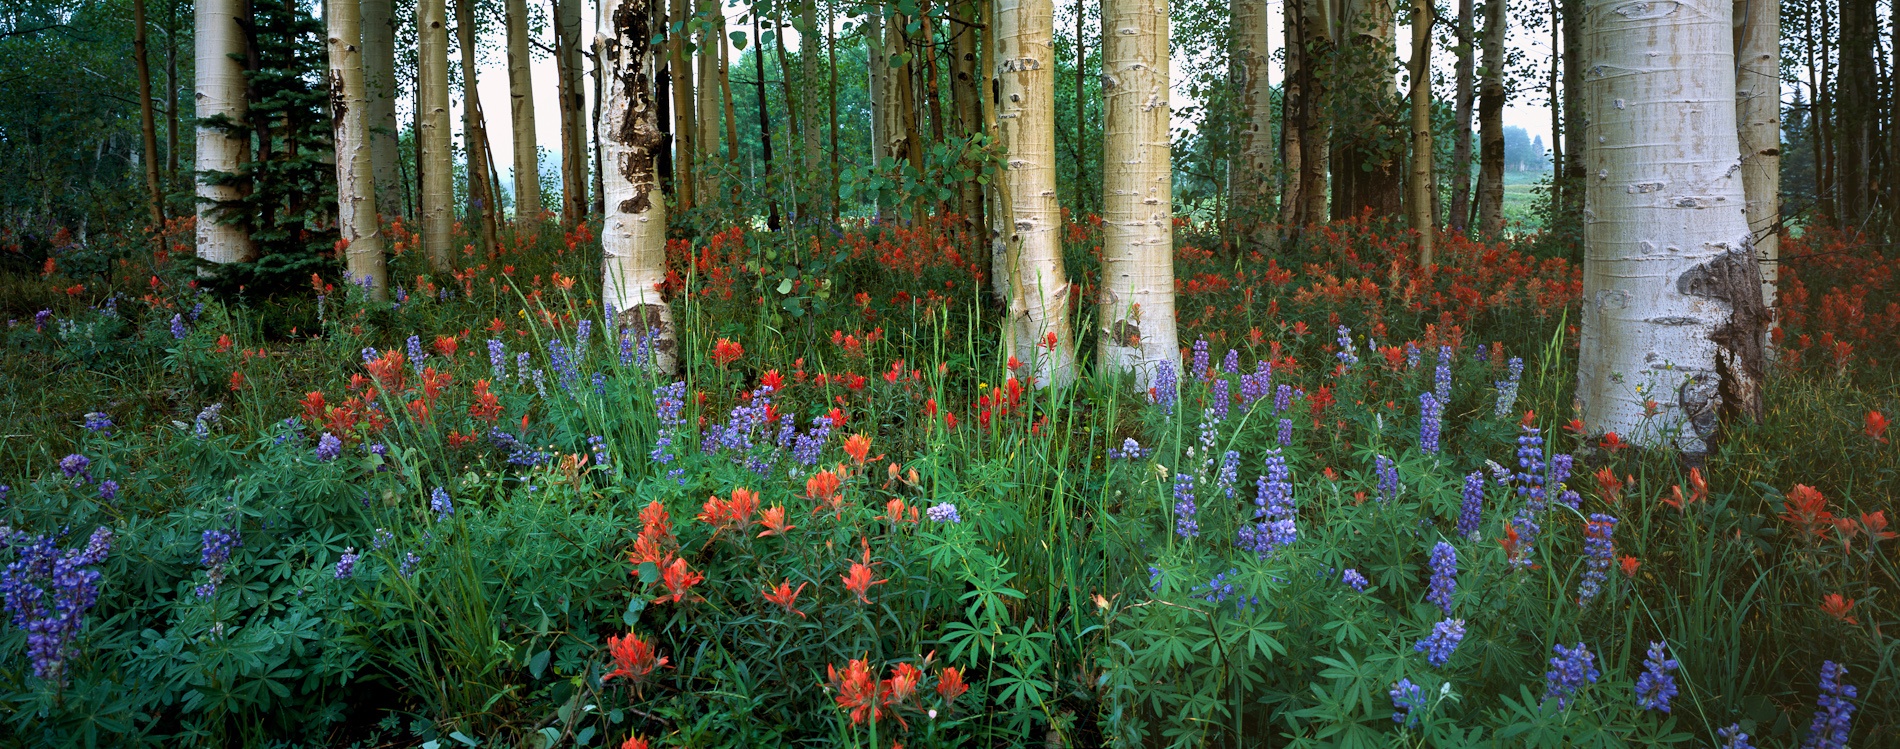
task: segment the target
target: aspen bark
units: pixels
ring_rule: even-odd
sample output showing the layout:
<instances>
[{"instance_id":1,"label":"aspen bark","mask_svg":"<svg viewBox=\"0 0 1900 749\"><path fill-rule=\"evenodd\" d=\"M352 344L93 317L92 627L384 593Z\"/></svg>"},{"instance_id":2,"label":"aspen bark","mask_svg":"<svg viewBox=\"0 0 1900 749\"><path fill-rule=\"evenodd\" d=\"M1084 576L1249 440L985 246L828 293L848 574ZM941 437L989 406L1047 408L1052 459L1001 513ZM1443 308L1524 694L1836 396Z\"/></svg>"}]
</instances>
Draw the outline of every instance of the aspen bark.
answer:
<instances>
[{"instance_id":1,"label":"aspen bark","mask_svg":"<svg viewBox=\"0 0 1900 749\"><path fill-rule=\"evenodd\" d=\"M680 211L690 210L696 204L698 154L695 115L696 100L694 84L694 72L688 61L686 25L691 16L688 6L693 0L671 0L671 25L682 30L678 33L666 32L672 91L674 164L675 170L674 195ZM602 170L609 166L603 160Z\"/></svg>"},{"instance_id":2,"label":"aspen bark","mask_svg":"<svg viewBox=\"0 0 1900 749\"><path fill-rule=\"evenodd\" d=\"M219 222L224 213L220 205L242 198L243 188L230 181L248 160L249 138L244 133L235 133L211 120L222 118L229 126L243 123L248 109L246 82L242 57L246 49L245 36L238 22L241 5L237 0L199 0L194 4L195 24L195 45L196 147L196 194L198 198L195 242L198 258L217 264L248 261L255 257L255 248L245 225Z\"/></svg>"},{"instance_id":3,"label":"aspen bark","mask_svg":"<svg viewBox=\"0 0 1900 749\"><path fill-rule=\"evenodd\" d=\"M1233 219L1243 227L1239 235L1249 245L1260 246L1265 244L1274 183L1272 179L1274 148L1269 62L1270 46L1265 0L1236 0L1233 4L1232 32L1234 36L1233 63L1240 102L1241 123L1237 145L1240 168L1232 185Z\"/></svg>"},{"instance_id":4,"label":"aspen bark","mask_svg":"<svg viewBox=\"0 0 1900 749\"><path fill-rule=\"evenodd\" d=\"M1507 26L1505 0L1485 0L1485 24L1482 46L1482 78L1479 107L1480 149L1480 165L1476 193L1479 234L1488 237L1498 237L1505 228L1502 212L1503 189L1504 143L1502 115L1506 97L1503 75Z\"/></svg>"},{"instance_id":5,"label":"aspen bark","mask_svg":"<svg viewBox=\"0 0 1900 749\"><path fill-rule=\"evenodd\" d=\"M496 247L497 235L495 220L499 207L489 176L491 172L489 147L478 89L478 72L475 51L477 32L473 14L473 0L454 0L463 100L463 127L467 192L466 221L479 228L482 248L486 250Z\"/></svg>"},{"instance_id":6,"label":"aspen bark","mask_svg":"<svg viewBox=\"0 0 1900 749\"><path fill-rule=\"evenodd\" d=\"M822 155L823 139L821 108L823 104L821 97L825 88L820 68L822 31L818 23L816 10L817 0L804 0L799 9L799 74L800 90L798 119L800 124L802 166L807 176L817 176L823 167ZM808 220L821 212L814 207L810 212L801 211L800 218ZM800 204L814 202L809 197Z\"/></svg>"},{"instance_id":7,"label":"aspen bark","mask_svg":"<svg viewBox=\"0 0 1900 749\"><path fill-rule=\"evenodd\" d=\"M952 12L966 22L951 26L953 31L951 71L952 93L957 123L955 134L958 139L967 139L981 131L980 100L982 94L978 86L978 45L974 2L965 1L952 6ZM959 182L959 211L968 226L972 228L983 226L983 202L981 184L972 178Z\"/></svg>"},{"instance_id":8,"label":"aspen bark","mask_svg":"<svg viewBox=\"0 0 1900 749\"><path fill-rule=\"evenodd\" d=\"M650 52L650 0L602 0L597 21L596 47L606 72L601 105L602 176L606 208L601 236L603 252L603 301L613 313L615 327L645 341L656 371L674 373L678 363L677 339L670 309L659 290L665 279L666 205L660 191L654 166L656 151L665 144L658 123L652 83L657 64Z\"/></svg>"},{"instance_id":9,"label":"aspen bark","mask_svg":"<svg viewBox=\"0 0 1900 749\"><path fill-rule=\"evenodd\" d=\"M1304 203L1299 224L1325 223L1329 217L1331 159L1332 119L1327 81L1337 67L1332 60L1337 30L1335 17L1326 0L1308 0L1303 4L1301 18L1302 59L1301 156L1301 197Z\"/></svg>"},{"instance_id":10,"label":"aspen bark","mask_svg":"<svg viewBox=\"0 0 1900 749\"><path fill-rule=\"evenodd\" d=\"M1475 90L1474 39L1474 0L1458 0L1457 57L1454 74L1456 89L1454 138L1448 226L1453 233L1465 233L1469 227L1472 143Z\"/></svg>"},{"instance_id":11,"label":"aspen bark","mask_svg":"<svg viewBox=\"0 0 1900 749\"><path fill-rule=\"evenodd\" d=\"M1631 5L1625 0L1586 0L1582 40L1589 148L1583 213L1585 249L1578 407L1589 434L1615 432L1642 446L1676 448L1691 454L1706 453L1724 417L1760 413L1763 331L1769 317L1760 297L1760 275L1750 244L1741 174L1735 168L1739 149L1730 0L1680 0L1665 4Z\"/></svg>"},{"instance_id":12,"label":"aspen bark","mask_svg":"<svg viewBox=\"0 0 1900 749\"><path fill-rule=\"evenodd\" d=\"M514 217L517 222L538 221L542 210L539 179L539 151L536 137L533 88L530 70L530 34L528 29L526 0L505 0L508 75L510 94L510 118L512 135L514 198Z\"/></svg>"},{"instance_id":13,"label":"aspen bark","mask_svg":"<svg viewBox=\"0 0 1900 749\"><path fill-rule=\"evenodd\" d=\"M579 223L588 212L588 166L586 98L582 85L583 64L580 0L551 0L552 21L556 36L555 54L561 128L562 220L564 227L570 228Z\"/></svg>"},{"instance_id":14,"label":"aspen bark","mask_svg":"<svg viewBox=\"0 0 1900 749\"><path fill-rule=\"evenodd\" d=\"M1776 303L1779 220L1779 147L1781 142L1780 57L1779 43L1780 29L1779 4L1770 0L1734 0L1738 136L1740 141L1741 171L1752 243L1761 268L1763 303L1772 310Z\"/></svg>"},{"instance_id":15,"label":"aspen bark","mask_svg":"<svg viewBox=\"0 0 1900 749\"><path fill-rule=\"evenodd\" d=\"M388 280L376 198L371 144L369 140L369 111L364 79L359 0L329 0L325 14L337 183L338 231L344 246L347 273L352 284L362 285L374 301L387 301Z\"/></svg>"},{"instance_id":16,"label":"aspen bark","mask_svg":"<svg viewBox=\"0 0 1900 749\"><path fill-rule=\"evenodd\" d=\"M1102 250L1098 351L1103 368L1134 373L1140 390L1148 389L1163 362L1179 362L1172 249L1171 156L1168 59L1169 20L1167 0L1107 0L1102 7L1102 43L1104 112ZM1264 173L1246 178L1265 180Z\"/></svg>"},{"instance_id":17,"label":"aspen bark","mask_svg":"<svg viewBox=\"0 0 1900 749\"><path fill-rule=\"evenodd\" d=\"M133 47L140 108L142 148L141 158L148 195L149 216L154 236L164 230L164 195L160 181L155 112L151 86L151 78L148 59L146 9L144 0L132 0L134 15Z\"/></svg>"},{"instance_id":18,"label":"aspen bark","mask_svg":"<svg viewBox=\"0 0 1900 749\"><path fill-rule=\"evenodd\" d=\"M868 59L868 85L871 109L871 160L874 168L882 167L887 159L887 146L890 137L888 124L890 116L888 96L890 74L883 29L883 8L879 6L870 10L864 23L864 37ZM879 211L882 217L884 207L880 202Z\"/></svg>"},{"instance_id":19,"label":"aspen bark","mask_svg":"<svg viewBox=\"0 0 1900 749\"><path fill-rule=\"evenodd\" d=\"M1010 309L1004 331L1006 351L1021 362L1018 377L1033 378L1034 385L1064 387L1074 380L1074 345L1068 318L1070 288L1063 266L1059 236L1060 218L1056 194L1054 127L1053 7L1051 0L998 0L996 15L997 74L1001 84L997 121L1006 150L1012 220L1008 238Z\"/></svg>"},{"instance_id":20,"label":"aspen bark","mask_svg":"<svg viewBox=\"0 0 1900 749\"><path fill-rule=\"evenodd\" d=\"M718 83L718 67L719 51L723 46L723 0L707 0L702 4L700 15L702 25L697 36L695 62L697 76L695 121L697 128L694 139L695 145L702 157L696 161L696 177L700 180L694 195L710 201L715 192L716 173L721 165L723 120L719 110L721 92Z\"/></svg>"},{"instance_id":21,"label":"aspen bark","mask_svg":"<svg viewBox=\"0 0 1900 749\"><path fill-rule=\"evenodd\" d=\"M367 103L367 136L370 141L372 168L379 209L397 213L402 205L403 181L399 167L400 155L396 109L395 50L392 0L363 0L360 4L362 63Z\"/></svg>"},{"instance_id":22,"label":"aspen bark","mask_svg":"<svg viewBox=\"0 0 1900 749\"><path fill-rule=\"evenodd\" d=\"M1411 0L1411 34L1412 56L1409 73L1411 86L1410 99L1411 158L1407 186L1408 195L1406 203L1410 227L1416 234L1416 263L1428 273L1433 264L1436 223L1435 196L1437 192L1433 171L1435 151L1431 120L1432 93L1431 78L1431 61L1433 14L1431 0Z\"/></svg>"},{"instance_id":23,"label":"aspen bark","mask_svg":"<svg viewBox=\"0 0 1900 749\"><path fill-rule=\"evenodd\" d=\"M419 156L421 176L420 211L422 222L422 239L432 271L448 272L453 266L453 184L446 13L445 0L418 0L417 9L418 44Z\"/></svg>"},{"instance_id":24,"label":"aspen bark","mask_svg":"<svg viewBox=\"0 0 1900 749\"><path fill-rule=\"evenodd\" d=\"M1282 169L1280 173L1281 190L1278 220L1284 229L1291 232L1298 231L1304 220L1304 202L1302 190L1304 124L1301 113L1305 105L1303 89L1305 46L1301 32L1304 13L1302 0L1285 0L1283 7L1283 34L1285 55L1283 69L1280 145Z\"/></svg>"}]
</instances>

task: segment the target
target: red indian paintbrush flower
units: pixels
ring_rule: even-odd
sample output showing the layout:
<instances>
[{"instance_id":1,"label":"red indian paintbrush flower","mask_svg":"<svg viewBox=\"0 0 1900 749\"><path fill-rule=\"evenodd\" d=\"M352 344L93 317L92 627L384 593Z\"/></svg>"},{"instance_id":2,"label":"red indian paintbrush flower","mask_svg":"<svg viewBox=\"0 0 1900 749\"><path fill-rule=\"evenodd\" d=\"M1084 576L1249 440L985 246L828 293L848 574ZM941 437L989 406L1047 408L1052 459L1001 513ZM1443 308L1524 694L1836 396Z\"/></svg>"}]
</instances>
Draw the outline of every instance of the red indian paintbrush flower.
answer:
<instances>
[{"instance_id":1,"label":"red indian paintbrush flower","mask_svg":"<svg viewBox=\"0 0 1900 749\"><path fill-rule=\"evenodd\" d=\"M841 708L848 709L854 726L867 720L875 722L879 716L883 700L880 691L881 683L877 680L866 659L853 659L847 665L845 672L841 677L835 666L827 665L828 676L831 686L838 691L834 701Z\"/></svg>"},{"instance_id":2,"label":"red indian paintbrush flower","mask_svg":"<svg viewBox=\"0 0 1900 749\"><path fill-rule=\"evenodd\" d=\"M691 571L685 559L681 558L673 561L671 565L667 566L662 575L662 581L669 593L655 599L654 604L687 601L690 590L705 579L704 573ZM692 600L699 600L695 596Z\"/></svg>"},{"instance_id":3,"label":"red indian paintbrush flower","mask_svg":"<svg viewBox=\"0 0 1900 749\"><path fill-rule=\"evenodd\" d=\"M620 745L620 749L650 749L649 740L639 735L633 735Z\"/></svg>"},{"instance_id":4,"label":"red indian paintbrush flower","mask_svg":"<svg viewBox=\"0 0 1900 749\"><path fill-rule=\"evenodd\" d=\"M1779 518L1800 530L1810 538L1819 537L1826 529L1834 526L1834 517L1828 509L1826 500L1819 490L1807 485L1797 484L1786 494L1786 508Z\"/></svg>"},{"instance_id":5,"label":"red indian paintbrush flower","mask_svg":"<svg viewBox=\"0 0 1900 749\"><path fill-rule=\"evenodd\" d=\"M863 465L866 461L872 442L868 436L861 434L852 434L844 442L844 449L854 460L859 465Z\"/></svg>"},{"instance_id":6,"label":"red indian paintbrush flower","mask_svg":"<svg viewBox=\"0 0 1900 749\"><path fill-rule=\"evenodd\" d=\"M1880 412L1876 410L1870 410L1865 417L1865 433L1871 438L1883 444L1887 443L1887 438L1883 435L1889 424L1888 419Z\"/></svg>"},{"instance_id":7,"label":"red indian paintbrush flower","mask_svg":"<svg viewBox=\"0 0 1900 749\"><path fill-rule=\"evenodd\" d=\"M776 589L768 588L762 592L762 597L769 602L776 604L805 619L807 615L796 607L796 600L808 583L801 583L796 590L789 587L789 581L781 581Z\"/></svg>"},{"instance_id":8,"label":"red indian paintbrush flower","mask_svg":"<svg viewBox=\"0 0 1900 749\"><path fill-rule=\"evenodd\" d=\"M670 659L658 656L652 645L634 634L629 633L623 637L609 637L609 650L616 668L601 678L603 683L619 676L636 685L654 671L667 665Z\"/></svg>"},{"instance_id":9,"label":"red indian paintbrush flower","mask_svg":"<svg viewBox=\"0 0 1900 749\"><path fill-rule=\"evenodd\" d=\"M1823 612L1839 620L1849 624L1858 624L1857 620L1849 613L1855 607L1855 599L1845 599L1840 593L1827 594L1823 599L1821 606Z\"/></svg>"},{"instance_id":10,"label":"red indian paintbrush flower","mask_svg":"<svg viewBox=\"0 0 1900 749\"><path fill-rule=\"evenodd\" d=\"M720 366L724 366L740 358L744 355L743 345L725 338L720 338L716 341L713 351L713 357L716 364Z\"/></svg>"},{"instance_id":11,"label":"red indian paintbrush flower","mask_svg":"<svg viewBox=\"0 0 1900 749\"><path fill-rule=\"evenodd\" d=\"M767 529L756 535L761 538L774 535L782 536L797 526L786 523L786 509L782 506L773 506L762 513L761 524Z\"/></svg>"},{"instance_id":12,"label":"red indian paintbrush flower","mask_svg":"<svg viewBox=\"0 0 1900 749\"><path fill-rule=\"evenodd\" d=\"M948 703L954 703L957 698L966 692L968 688L963 679L963 669L946 666L941 672L936 690L941 697Z\"/></svg>"},{"instance_id":13,"label":"red indian paintbrush flower","mask_svg":"<svg viewBox=\"0 0 1900 749\"><path fill-rule=\"evenodd\" d=\"M871 603L866 595L870 586L887 582L889 580L873 580L873 574L868 546L868 541L863 541L864 547L862 561L854 562L846 575L841 577L847 590L857 595L861 602L867 604Z\"/></svg>"}]
</instances>

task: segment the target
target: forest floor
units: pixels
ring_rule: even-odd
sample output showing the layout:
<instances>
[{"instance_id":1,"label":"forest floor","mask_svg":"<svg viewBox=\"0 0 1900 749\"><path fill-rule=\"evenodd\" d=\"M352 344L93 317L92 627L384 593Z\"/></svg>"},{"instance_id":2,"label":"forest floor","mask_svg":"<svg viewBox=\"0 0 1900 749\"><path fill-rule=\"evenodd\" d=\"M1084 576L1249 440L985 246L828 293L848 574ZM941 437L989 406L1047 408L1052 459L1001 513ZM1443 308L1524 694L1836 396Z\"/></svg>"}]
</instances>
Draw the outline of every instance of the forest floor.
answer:
<instances>
[{"instance_id":1,"label":"forest floor","mask_svg":"<svg viewBox=\"0 0 1900 749\"><path fill-rule=\"evenodd\" d=\"M0 527L9 623L0 627L0 720L20 745L547 746L647 740L659 746L1063 746L1635 745L1792 747L1838 728L1871 745L1900 724L1895 678L1896 546L1886 517L1900 491L1900 451L1884 424L1899 411L1900 285L1883 250L1819 231L1785 243L1778 360L1761 421L1733 424L1702 463L1581 433L1571 411L1581 274L1547 237L1489 244L1445 237L1434 275L1402 267L1409 239L1360 222L1317 227L1276 257L1235 251L1193 226L1177 232L1183 367L1147 390L1093 368L1088 304L1076 308L1084 377L1066 389L1016 379L1000 351L981 244L956 228L861 225L789 238L688 215L668 248L680 373L656 373L646 339L610 328L597 297L598 245L587 227L515 229L494 250L468 250L457 273L430 277L413 251L394 258L395 305L323 282L270 299L218 300L195 290L189 271L139 245L64 248L45 273L0 276L6 355L0 366ZM1066 259L1079 299L1095 298L1100 232L1087 218L1066 228ZM1506 210L1519 217L1536 175L1511 175Z\"/></svg>"}]
</instances>

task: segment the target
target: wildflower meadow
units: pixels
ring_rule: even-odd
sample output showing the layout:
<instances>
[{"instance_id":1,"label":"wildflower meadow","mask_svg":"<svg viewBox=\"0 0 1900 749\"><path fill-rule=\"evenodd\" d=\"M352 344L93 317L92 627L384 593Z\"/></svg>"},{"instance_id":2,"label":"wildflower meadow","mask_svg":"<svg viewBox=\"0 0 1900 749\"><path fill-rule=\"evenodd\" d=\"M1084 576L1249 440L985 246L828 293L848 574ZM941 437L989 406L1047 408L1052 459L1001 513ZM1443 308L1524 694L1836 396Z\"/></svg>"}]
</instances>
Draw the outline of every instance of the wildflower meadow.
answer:
<instances>
[{"instance_id":1,"label":"wildflower meadow","mask_svg":"<svg viewBox=\"0 0 1900 749\"><path fill-rule=\"evenodd\" d=\"M1613 433L1585 440L1573 418L1579 269L1527 242L1443 239L1434 275L1395 263L1405 244L1373 222L1336 222L1274 257L1250 256L1186 220L1175 226L1182 357L1144 390L1123 374L1095 371L1068 388L1039 387L998 347L984 269L957 225L860 223L777 234L744 227L678 228L666 247L678 351L664 353L601 305L593 227L522 229L451 276L427 275L416 252L393 257L391 303L317 277L308 300L238 299L204 292L187 265L133 253L102 275L13 274L0 283L6 322L0 503L5 619L0 631L0 745L868 747L1882 746L1895 728L1895 529L1900 311L1891 258L1823 252L1846 238L1819 231L1784 240L1784 255L1815 247L1815 261L1786 266L1766 411L1701 457L1632 446ZM1081 216L1065 225L1064 250L1079 297L1099 281L1100 223ZM677 375L652 366L660 353L678 356Z\"/></svg>"}]
</instances>

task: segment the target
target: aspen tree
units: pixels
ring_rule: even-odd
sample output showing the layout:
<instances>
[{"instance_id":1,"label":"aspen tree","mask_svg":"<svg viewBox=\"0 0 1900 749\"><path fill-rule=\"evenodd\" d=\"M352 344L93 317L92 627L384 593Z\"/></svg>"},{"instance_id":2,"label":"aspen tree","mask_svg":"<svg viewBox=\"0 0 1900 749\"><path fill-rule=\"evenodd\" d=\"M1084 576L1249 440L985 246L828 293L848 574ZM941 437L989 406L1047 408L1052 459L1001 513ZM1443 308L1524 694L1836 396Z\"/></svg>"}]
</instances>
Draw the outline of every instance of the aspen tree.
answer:
<instances>
[{"instance_id":1,"label":"aspen tree","mask_svg":"<svg viewBox=\"0 0 1900 749\"><path fill-rule=\"evenodd\" d=\"M1502 211L1503 189L1504 145L1502 114L1507 94L1504 84L1505 42L1507 27L1505 0L1485 0L1485 22L1482 41L1482 80L1479 94L1480 166L1476 189L1477 215L1477 231L1484 236L1495 237L1502 233L1504 226Z\"/></svg>"},{"instance_id":2,"label":"aspen tree","mask_svg":"<svg viewBox=\"0 0 1900 749\"><path fill-rule=\"evenodd\" d=\"M1684 0L1663 4L1631 5L1625 0L1586 0L1584 19L1586 138L1589 143L1584 202L1584 280L1577 404L1589 434L1614 432L1641 446L1677 448L1690 455L1706 452L1724 417L1758 414L1761 402L1762 344L1767 315L1760 294L1760 276L1750 242L1738 156L1734 61L1730 22L1733 0Z\"/></svg>"},{"instance_id":3,"label":"aspen tree","mask_svg":"<svg viewBox=\"0 0 1900 749\"><path fill-rule=\"evenodd\" d=\"M1780 5L1772 0L1734 0L1734 36L1736 47L1737 116L1742 178L1751 236L1761 268L1763 303L1772 309L1776 303L1779 213L1779 148L1781 143L1780 94Z\"/></svg>"},{"instance_id":4,"label":"aspen tree","mask_svg":"<svg viewBox=\"0 0 1900 749\"><path fill-rule=\"evenodd\" d=\"M421 176L420 201L421 237L432 271L445 272L452 268L453 184L449 105L446 12L445 0L417 0L418 47L419 156Z\"/></svg>"},{"instance_id":5,"label":"aspen tree","mask_svg":"<svg viewBox=\"0 0 1900 749\"><path fill-rule=\"evenodd\" d=\"M1411 0L1411 32L1412 58L1409 71L1411 87L1410 96L1411 161L1408 179L1406 205L1410 226L1417 236L1415 261L1421 269L1429 270L1434 261L1436 183L1433 172L1434 146L1431 117L1432 96L1431 75L1431 60L1433 13L1431 0Z\"/></svg>"},{"instance_id":6,"label":"aspen tree","mask_svg":"<svg viewBox=\"0 0 1900 749\"><path fill-rule=\"evenodd\" d=\"M1474 0L1458 0L1458 11L1456 35L1457 51L1454 76L1456 89L1455 100L1453 158L1451 168L1451 198L1447 223L1451 232L1464 233L1469 229L1472 143L1472 131L1475 99Z\"/></svg>"},{"instance_id":7,"label":"aspen tree","mask_svg":"<svg viewBox=\"0 0 1900 749\"><path fill-rule=\"evenodd\" d=\"M514 214L517 222L536 221L542 210L539 179L539 151L536 139L533 89L530 71L530 36L528 25L526 0L505 0L508 77L511 103L510 112L513 152Z\"/></svg>"},{"instance_id":8,"label":"aspen tree","mask_svg":"<svg viewBox=\"0 0 1900 749\"><path fill-rule=\"evenodd\" d=\"M326 10L327 41L337 183L338 231L345 248L346 268L351 283L364 285L373 300L387 301L388 280L377 206L369 131L369 111L364 79L359 0L329 0Z\"/></svg>"},{"instance_id":9,"label":"aspen tree","mask_svg":"<svg viewBox=\"0 0 1900 749\"><path fill-rule=\"evenodd\" d=\"M1012 223L1007 226L1005 261L1008 267L1009 319L1004 328L1005 350L1022 364L1017 376L1033 377L1036 386L1066 386L1074 380L1074 347L1068 316L1070 289L1061 258L1059 205L1057 201L1054 144L1053 6L1051 0L998 0L995 19L996 67L1001 93L995 118L1007 155L1006 179Z\"/></svg>"},{"instance_id":10,"label":"aspen tree","mask_svg":"<svg viewBox=\"0 0 1900 749\"><path fill-rule=\"evenodd\" d=\"M550 0L556 36L555 54L561 130L562 222L564 227L570 228L579 223L588 212L588 189L589 173L587 149L587 121L585 107L585 94L582 87L583 59L581 48L581 0Z\"/></svg>"},{"instance_id":11,"label":"aspen tree","mask_svg":"<svg viewBox=\"0 0 1900 749\"><path fill-rule=\"evenodd\" d=\"M400 159L396 107L395 50L392 0L361 0L360 22L364 83L367 98L367 135L371 144L372 169L379 208L393 214L403 205L403 184L398 165Z\"/></svg>"},{"instance_id":12,"label":"aspen tree","mask_svg":"<svg viewBox=\"0 0 1900 749\"><path fill-rule=\"evenodd\" d=\"M1103 156L1103 238L1098 350L1102 367L1135 373L1140 390L1149 388L1161 362L1179 362L1172 249L1171 158L1168 59L1169 20L1167 0L1107 0L1102 7L1102 86L1105 114ZM1263 173L1246 175L1248 180L1265 180Z\"/></svg>"},{"instance_id":13,"label":"aspen tree","mask_svg":"<svg viewBox=\"0 0 1900 749\"><path fill-rule=\"evenodd\" d=\"M1270 46L1265 0L1237 0L1233 4L1234 66L1237 70L1242 120L1238 141L1238 161L1241 166L1234 184L1234 214L1245 226L1245 238L1252 244L1263 244L1268 237L1267 222L1274 184L1271 178L1275 148L1272 97L1268 73Z\"/></svg>"},{"instance_id":14,"label":"aspen tree","mask_svg":"<svg viewBox=\"0 0 1900 749\"><path fill-rule=\"evenodd\" d=\"M255 257L255 248L247 229L239 223L221 223L222 205L242 198L243 189L230 181L249 158L249 135L229 128L244 121L248 107L243 57L246 47L238 16L242 5L236 0L199 0L195 4L195 48L196 146L197 194L196 247L198 258L217 264L248 261Z\"/></svg>"},{"instance_id":15,"label":"aspen tree","mask_svg":"<svg viewBox=\"0 0 1900 749\"><path fill-rule=\"evenodd\" d=\"M613 311L615 327L644 341L657 371L672 373L678 366L677 340L670 309L659 291L666 274L665 250L667 213L654 166L656 155L666 140L659 128L653 83L658 64L651 53L650 0L603 0L599 6L596 43L606 77L601 104L602 185L606 209L601 236L603 255L603 302Z\"/></svg>"},{"instance_id":16,"label":"aspen tree","mask_svg":"<svg viewBox=\"0 0 1900 749\"><path fill-rule=\"evenodd\" d=\"M721 93L719 85L719 54L724 45L724 17L723 0L706 0L701 7L700 29L697 36L695 62L698 82L695 99L695 145L702 157L697 163L696 176L700 182L694 194L709 201L715 193L716 164L720 163L723 122L719 108Z\"/></svg>"}]
</instances>

